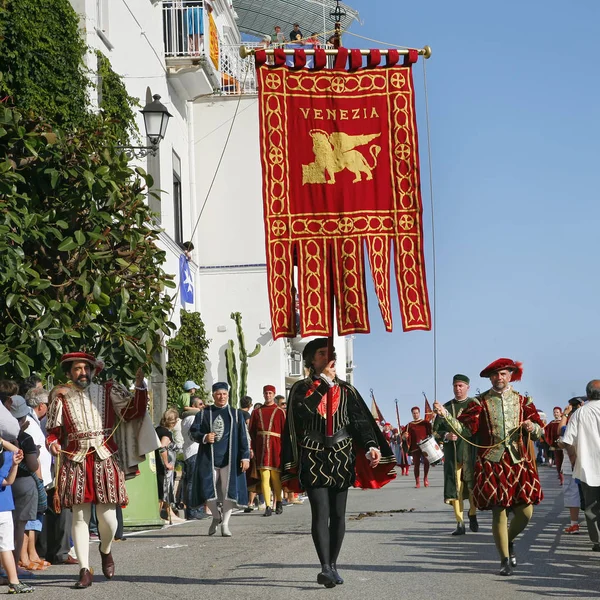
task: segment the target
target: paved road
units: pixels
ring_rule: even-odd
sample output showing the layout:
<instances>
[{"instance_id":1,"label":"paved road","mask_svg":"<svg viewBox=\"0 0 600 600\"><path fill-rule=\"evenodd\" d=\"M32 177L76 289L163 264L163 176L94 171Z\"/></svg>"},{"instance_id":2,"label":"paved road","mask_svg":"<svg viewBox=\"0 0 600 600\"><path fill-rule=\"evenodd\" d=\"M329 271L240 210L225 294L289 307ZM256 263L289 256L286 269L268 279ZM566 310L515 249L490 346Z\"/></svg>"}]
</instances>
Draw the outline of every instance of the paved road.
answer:
<instances>
[{"instance_id":1,"label":"paved road","mask_svg":"<svg viewBox=\"0 0 600 600\"><path fill-rule=\"evenodd\" d=\"M418 600L448 598L498 600L548 597L565 599L600 598L600 553L593 553L586 532L578 536L563 535L562 529L568 522L555 472L547 467L540 470L546 497L535 513L531 524L516 546L520 564L513 578L498 577L499 563L492 540L490 513L480 516L481 532L456 538L449 535L454 528L452 510L442 503L442 468L438 467L431 470L431 487L415 490L412 477L400 477L381 491L350 490L347 533L338 568L347 583L328 591L314 582L319 569L309 532L310 512L308 504L286 508L283 515L264 518L257 513L233 515L231 526L234 538L207 537L208 521L192 522L132 536L113 546L118 575L108 583L101 574L97 545L93 544L91 557L97 572L95 585L84 591L71 589L79 570L72 566L55 566L36 577L37 593L50 600L76 597L139 600L169 599L194 600L202 598L235 600L249 598L264 600L305 600L324 596L356 600L391 598ZM366 511L374 514L359 518Z\"/></svg>"}]
</instances>

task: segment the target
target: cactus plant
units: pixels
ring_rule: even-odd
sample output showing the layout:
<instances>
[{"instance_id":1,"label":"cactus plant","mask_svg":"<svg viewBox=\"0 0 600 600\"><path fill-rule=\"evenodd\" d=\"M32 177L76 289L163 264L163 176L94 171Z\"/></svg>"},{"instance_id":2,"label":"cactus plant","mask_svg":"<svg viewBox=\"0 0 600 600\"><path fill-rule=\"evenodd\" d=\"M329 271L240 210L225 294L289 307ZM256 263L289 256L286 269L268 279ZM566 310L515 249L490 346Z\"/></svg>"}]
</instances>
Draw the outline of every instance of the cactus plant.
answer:
<instances>
[{"instance_id":1,"label":"cactus plant","mask_svg":"<svg viewBox=\"0 0 600 600\"><path fill-rule=\"evenodd\" d=\"M239 360L240 366L238 376L238 370L236 357L234 340L229 339L225 353L226 366L228 382L230 386L230 404L237 409L240 398L244 397L247 393L248 367L248 359L257 355L262 348L258 342L251 353L247 353L245 343L244 333L242 327L242 316L240 312L233 312L230 316L235 323L237 336Z\"/></svg>"}]
</instances>

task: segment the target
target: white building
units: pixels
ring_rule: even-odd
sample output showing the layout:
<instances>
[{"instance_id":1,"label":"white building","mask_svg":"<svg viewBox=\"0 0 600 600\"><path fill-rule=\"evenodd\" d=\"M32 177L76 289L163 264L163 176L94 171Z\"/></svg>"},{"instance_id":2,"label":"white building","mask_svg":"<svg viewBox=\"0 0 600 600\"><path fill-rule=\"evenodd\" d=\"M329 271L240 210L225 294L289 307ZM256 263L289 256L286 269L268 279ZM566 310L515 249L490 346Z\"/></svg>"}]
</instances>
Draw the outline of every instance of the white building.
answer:
<instances>
[{"instance_id":1,"label":"white building","mask_svg":"<svg viewBox=\"0 0 600 600\"><path fill-rule=\"evenodd\" d=\"M275 24L280 26L286 38L296 21L305 35L334 29L329 13L335 6L335 0L70 0L81 17L86 44L108 56L114 70L122 77L129 93L144 104L156 93L173 116L156 157L145 158L145 166L155 179L156 188L162 190L161 201L152 203L155 211L159 212L162 227L161 242L167 253L166 271L177 274L182 242L190 240L195 245L191 264L195 286L195 302L187 309L200 311L210 343L207 384L227 379L224 350L230 338L237 342L235 325L230 316L232 312L241 312L248 353L260 344L260 353L249 360L248 393L259 401L264 384L274 384L280 393L303 373L300 354L306 340L272 340L267 291L258 128L258 107L253 58L240 59L239 50L244 33L260 39L273 34ZM336 342L339 376L351 377L352 363L351 340ZM346 6L345 28L357 15ZM179 305L172 320L178 321Z\"/></svg>"}]
</instances>

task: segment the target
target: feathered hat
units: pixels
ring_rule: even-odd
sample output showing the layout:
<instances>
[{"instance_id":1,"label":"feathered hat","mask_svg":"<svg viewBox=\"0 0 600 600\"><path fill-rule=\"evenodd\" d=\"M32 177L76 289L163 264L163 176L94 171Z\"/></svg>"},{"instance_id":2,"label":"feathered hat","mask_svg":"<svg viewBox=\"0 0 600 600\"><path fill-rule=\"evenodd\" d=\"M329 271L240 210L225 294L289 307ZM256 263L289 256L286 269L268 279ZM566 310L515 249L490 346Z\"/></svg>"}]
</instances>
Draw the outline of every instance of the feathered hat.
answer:
<instances>
[{"instance_id":1,"label":"feathered hat","mask_svg":"<svg viewBox=\"0 0 600 600\"><path fill-rule=\"evenodd\" d=\"M522 377L523 373L522 363L508 358L499 358L480 372L480 377L485 378L489 378L493 372L501 370L508 370L512 372L511 381L520 381Z\"/></svg>"}]
</instances>

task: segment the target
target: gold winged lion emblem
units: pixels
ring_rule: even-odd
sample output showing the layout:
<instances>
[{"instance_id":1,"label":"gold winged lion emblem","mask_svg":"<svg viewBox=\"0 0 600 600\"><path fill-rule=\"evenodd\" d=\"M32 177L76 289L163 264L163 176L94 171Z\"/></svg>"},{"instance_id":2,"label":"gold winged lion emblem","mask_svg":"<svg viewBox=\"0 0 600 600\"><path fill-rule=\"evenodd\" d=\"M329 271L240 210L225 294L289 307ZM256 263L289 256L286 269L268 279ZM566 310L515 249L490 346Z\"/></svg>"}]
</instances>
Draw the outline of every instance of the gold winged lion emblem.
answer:
<instances>
[{"instance_id":1,"label":"gold winged lion emblem","mask_svg":"<svg viewBox=\"0 0 600 600\"><path fill-rule=\"evenodd\" d=\"M352 183L362 182L362 173L366 174L366 180L373 180L372 172L377 164L377 159L382 147L372 143L369 150L373 161L371 166L363 154L354 148L367 144L381 135L381 133L358 135L352 135L341 132L328 133L319 129L313 129L309 133L313 141L313 152L316 160L306 165L302 165L302 184L319 184L324 183L335 184L335 174L347 169L356 175Z\"/></svg>"}]
</instances>

